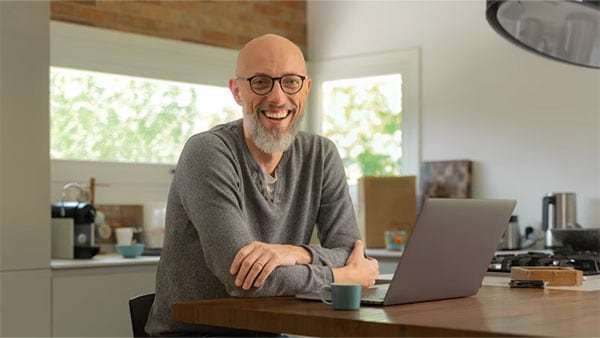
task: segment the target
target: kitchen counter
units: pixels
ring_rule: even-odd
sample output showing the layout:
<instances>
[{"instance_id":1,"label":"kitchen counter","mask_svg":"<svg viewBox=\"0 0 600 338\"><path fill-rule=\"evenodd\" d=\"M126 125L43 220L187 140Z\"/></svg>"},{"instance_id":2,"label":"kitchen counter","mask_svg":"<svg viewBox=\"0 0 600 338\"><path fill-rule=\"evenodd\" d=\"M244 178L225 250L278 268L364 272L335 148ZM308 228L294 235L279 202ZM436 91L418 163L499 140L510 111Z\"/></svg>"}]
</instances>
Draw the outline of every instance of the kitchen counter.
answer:
<instances>
[{"instance_id":1,"label":"kitchen counter","mask_svg":"<svg viewBox=\"0 0 600 338\"><path fill-rule=\"evenodd\" d=\"M381 248L382 249L366 249L365 252L367 256L378 258L384 257L385 258L397 258L401 257L402 253L403 252L397 251L389 250Z\"/></svg>"},{"instance_id":2,"label":"kitchen counter","mask_svg":"<svg viewBox=\"0 0 600 338\"><path fill-rule=\"evenodd\" d=\"M365 251L367 256L378 258L398 258L402 256L402 252L398 251L389 250L382 248L376 249L366 249ZM494 255L513 254L521 254L530 252L551 253L554 251L547 249L533 249L529 250L525 249L523 250L506 250L496 251Z\"/></svg>"},{"instance_id":3,"label":"kitchen counter","mask_svg":"<svg viewBox=\"0 0 600 338\"><path fill-rule=\"evenodd\" d=\"M91 259L51 259L51 269L55 270L89 268L128 266L151 265L156 265L159 260L160 256L139 256L135 258L124 258L118 254L104 254L100 255L97 255Z\"/></svg>"},{"instance_id":4,"label":"kitchen counter","mask_svg":"<svg viewBox=\"0 0 600 338\"><path fill-rule=\"evenodd\" d=\"M392 274L396 269L399 260L402 255L402 252L398 251L387 250L383 248L367 248L365 252L367 256L372 257L378 260L379 266L380 274ZM500 255L519 254L531 252L531 251L545 253L552 253L552 250L546 250L542 249L538 250L526 250L514 250L496 251L494 255Z\"/></svg>"}]
</instances>

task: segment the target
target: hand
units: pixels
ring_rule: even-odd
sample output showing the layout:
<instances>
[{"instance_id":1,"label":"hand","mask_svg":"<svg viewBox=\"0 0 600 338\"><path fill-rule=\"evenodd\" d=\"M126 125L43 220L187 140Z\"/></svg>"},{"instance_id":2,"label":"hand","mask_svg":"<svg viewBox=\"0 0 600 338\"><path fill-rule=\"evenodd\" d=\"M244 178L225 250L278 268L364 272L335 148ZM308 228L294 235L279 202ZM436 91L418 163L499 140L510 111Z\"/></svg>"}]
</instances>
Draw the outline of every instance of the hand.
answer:
<instances>
[{"instance_id":1,"label":"hand","mask_svg":"<svg viewBox=\"0 0 600 338\"><path fill-rule=\"evenodd\" d=\"M361 240L357 240L354 245L354 248L351 254L348 258L344 267L338 268L333 268L334 282L351 283L360 283L365 288L374 285L379 272L378 262L373 258L364 256L364 247Z\"/></svg>"},{"instance_id":2,"label":"hand","mask_svg":"<svg viewBox=\"0 0 600 338\"><path fill-rule=\"evenodd\" d=\"M257 287L262 286L267 278L276 267L281 266L289 266L299 264L309 264L311 260L311 254L305 249L298 246L278 244L272 244L255 241L240 249L236 255L230 268L230 273L236 276L235 285L241 287L245 290L249 290L252 286Z\"/></svg>"}]
</instances>

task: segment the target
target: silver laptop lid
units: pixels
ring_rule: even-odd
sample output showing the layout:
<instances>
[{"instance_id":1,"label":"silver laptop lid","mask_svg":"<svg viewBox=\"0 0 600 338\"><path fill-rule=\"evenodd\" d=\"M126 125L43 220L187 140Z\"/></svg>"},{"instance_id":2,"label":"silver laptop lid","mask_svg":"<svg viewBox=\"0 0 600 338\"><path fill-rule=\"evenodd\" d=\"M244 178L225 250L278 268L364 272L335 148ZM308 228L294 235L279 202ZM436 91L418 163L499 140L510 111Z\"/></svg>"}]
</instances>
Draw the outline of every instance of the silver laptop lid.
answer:
<instances>
[{"instance_id":1,"label":"silver laptop lid","mask_svg":"<svg viewBox=\"0 0 600 338\"><path fill-rule=\"evenodd\" d=\"M384 305L389 305L470 296L476 293L480 287L490 262L505 230L516 204L516 200L496 200L429 198L424 203L403 254L400 259L384 300Z\"/></svg>"}]
</instances>

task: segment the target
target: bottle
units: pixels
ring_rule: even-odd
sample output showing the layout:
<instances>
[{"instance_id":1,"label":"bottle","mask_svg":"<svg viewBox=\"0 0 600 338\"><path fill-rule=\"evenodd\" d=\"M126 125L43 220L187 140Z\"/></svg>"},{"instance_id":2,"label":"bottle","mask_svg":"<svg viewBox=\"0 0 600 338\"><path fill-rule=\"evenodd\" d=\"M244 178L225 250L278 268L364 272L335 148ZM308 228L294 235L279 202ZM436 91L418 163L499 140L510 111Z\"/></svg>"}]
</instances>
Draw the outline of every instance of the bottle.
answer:
<instances>
[{"instance_id":1,"label":"bottle","mask_svg":"<svg viewBox=\"0 0 600 338\"><path fill-rule=\"evenodd\" d=\"M512 215L510 219L500 245L500 250L519 250L521 247L521 241L520 228L518 222L518 215Z\"/></svg>"}]
</instances>

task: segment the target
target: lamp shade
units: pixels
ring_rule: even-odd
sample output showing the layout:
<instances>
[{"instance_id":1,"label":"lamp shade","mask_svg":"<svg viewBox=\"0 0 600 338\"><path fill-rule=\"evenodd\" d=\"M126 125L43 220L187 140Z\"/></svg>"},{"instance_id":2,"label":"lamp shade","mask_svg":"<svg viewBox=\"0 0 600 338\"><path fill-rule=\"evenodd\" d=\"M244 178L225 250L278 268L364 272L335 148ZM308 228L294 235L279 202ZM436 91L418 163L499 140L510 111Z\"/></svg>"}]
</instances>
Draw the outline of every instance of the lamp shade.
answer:
<instances>
[{"instance_id":1,"label":"lamp shade","mask_svg":"<svg viewBox=\"0 0 600 338\"><path fill-rule=\"evenodd\" d=\"M495 31L513 43L531 52L560 61L585 67L600 68L600 1L572 0L554 0L532 1L506 0L487 0L486 18Z\"/></svg>"}]
</instances>

